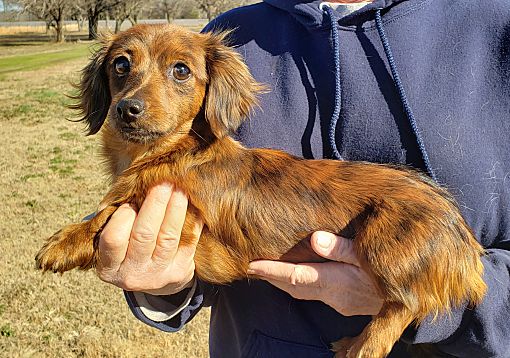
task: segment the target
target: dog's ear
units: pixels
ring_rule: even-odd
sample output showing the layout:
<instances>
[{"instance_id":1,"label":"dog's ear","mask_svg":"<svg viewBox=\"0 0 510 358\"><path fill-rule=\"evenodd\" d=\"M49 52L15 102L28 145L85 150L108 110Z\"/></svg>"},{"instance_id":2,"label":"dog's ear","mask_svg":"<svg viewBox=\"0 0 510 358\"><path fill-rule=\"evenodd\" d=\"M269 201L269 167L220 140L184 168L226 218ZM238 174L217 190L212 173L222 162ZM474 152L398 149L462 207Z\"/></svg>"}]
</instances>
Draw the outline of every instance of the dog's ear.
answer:
<instances>
[{"instance_id":1,"label":"dog's ear","mask_svg":"<svg viewBox=\"0 0 510 358\"><path fill-rule=\"evenodd\" d=\"M236 51L225 45L228 32L206 33L206 57L208 76L208 87L205 102L205 116L214 135L219 138L235 131L258 102L257 95L266 92L266 87L255 81L241 57Z\"/></svg>"},{"instance_id":2,"label":"dog's ear","mask_svg":"<svg viewBox=\"0 0 510 358\"><path fill-rule=\"evenodd\" d=\"M109 89L108 78L105 69L105 60L111 41L111 36L106 35L101 38L100 47L92 56L89 63L82 71L81 80L76 86L78 90L78 94L70 97L78 102L69 106L72 109L78 110L81 116L81 121L86 121L88 128L88 135L94 134L98 132L106 119L111 101L111 97Z\"/></svg>"}]
</instances>

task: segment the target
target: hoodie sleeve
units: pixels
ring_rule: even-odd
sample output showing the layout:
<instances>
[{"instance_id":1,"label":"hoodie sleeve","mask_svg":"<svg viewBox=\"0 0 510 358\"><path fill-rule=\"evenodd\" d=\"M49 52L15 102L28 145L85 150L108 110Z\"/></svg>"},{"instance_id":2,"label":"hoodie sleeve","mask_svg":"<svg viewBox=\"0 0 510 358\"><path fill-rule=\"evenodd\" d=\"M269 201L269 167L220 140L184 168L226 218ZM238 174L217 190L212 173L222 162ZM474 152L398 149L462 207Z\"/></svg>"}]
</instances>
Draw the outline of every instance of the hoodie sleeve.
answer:
<instances>
[{"instance_id":1,"label":"hoodie sleeve","mask_svg":"<svg viewBox=\"0 0 510 358\"><path fill-rule=\"evenodd\" d=\"M413 344L428 343L434 343L435 348L442 352L458 357L510 357L510 345L509 341L510 333L510 251L505 249L488 249L486 256L482 258L485 267L484 280L489 288L482 303L476 307L464 307L455 309L451 314L438 317L435 321L431 318L423 322L416 329L408 328L403 336L403 340Z\"/></svg>"},{"instance_id":2,"label":"hoodie sleeve","mask_svg":"<svg viewBox=\"0 0 510 358\"><path fill-rule=\"evenodd\" d=\"M213 296L215 290L212 286L195 278L193 286L173 295L165 296L156 296L140 292L124 291L125 296L129 307L136 318L148 325L166 332L176 332L183 328L204 306L210 306L210 300Z\"/></svg>"}]
</instances>

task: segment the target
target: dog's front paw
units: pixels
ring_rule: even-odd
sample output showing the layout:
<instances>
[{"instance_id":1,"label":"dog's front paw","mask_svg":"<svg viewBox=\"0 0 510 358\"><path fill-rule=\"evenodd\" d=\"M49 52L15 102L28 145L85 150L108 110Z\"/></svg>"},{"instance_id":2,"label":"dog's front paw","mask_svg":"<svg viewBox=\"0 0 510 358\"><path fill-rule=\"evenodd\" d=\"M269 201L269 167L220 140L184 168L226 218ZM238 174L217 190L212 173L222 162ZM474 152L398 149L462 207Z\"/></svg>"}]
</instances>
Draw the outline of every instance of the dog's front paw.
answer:
<instances>
[{"instance_id":1,"label":"dog's front paw","mask_svg":"<svg viewBox=\"0 0 510 358\"><path fill-rule=\"evenodd\" d=\"M87 222L83 222L85 223L68 225L48 239L44 246L39 251L36 256L36 267L44 271L50 271L62 273L77 267L84 269L89 269L95 265L94 234L89 232Z\"/></svg>"}]
</instances>

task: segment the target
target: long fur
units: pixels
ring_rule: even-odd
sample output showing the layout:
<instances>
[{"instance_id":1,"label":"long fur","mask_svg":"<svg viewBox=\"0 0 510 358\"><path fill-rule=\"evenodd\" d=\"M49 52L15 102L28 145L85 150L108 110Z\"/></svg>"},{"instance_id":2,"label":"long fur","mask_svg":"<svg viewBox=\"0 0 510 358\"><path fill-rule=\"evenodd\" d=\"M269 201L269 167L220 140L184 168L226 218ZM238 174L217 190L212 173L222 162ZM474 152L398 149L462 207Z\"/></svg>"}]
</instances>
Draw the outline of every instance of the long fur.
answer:
<instances>
[{"instance_id":1,"label":"long fur","mask_svg":"<svg viewBox=\"0 0 510 358\"><path fill-rule=\"evenodd\" d=\"M106 40L83 72L77 109L81 111L91 134L101 129L104 155L114 184L103 200L104 209L90 221L68 226L51 237L37 255L37 265L43 270L63 272L76 267L86 269L93 268L97 260L97 240L102 229L118 206L127 202L140 207L150 187L167 180L180 187L188 194L190 203L181 239L184 244L191 241L193 224L199 215L206 223L195 254L196 272L200 279L217 284L223 284L248 277L246 273L249 262L256 259L283 259L295 262L320 259L309 255L303 242L315 231L322 230L340 234L351 239L364 268L371 276L385 302L381 311L358 337L344 339L333 344L338 357L385 357L408 324L418 324L428 316L448 312L454 307L466 304L475 305L481 302L486 290L481 259L484 251L463 219L453 198L448 192L418 172L401 167L357 162L302 159L277 150L245 148L230 137L257 103L257 95L265 89L254 80L239 55L224 44L224 33L197 34L170 25L141 25ZM147 110L128 129L114 107L125 97L144 101ZM178 83L168 74L176 62L185 63L191 70L191 79ZM131 60L131 72L122 78L115 74L112 63L121 55Z\"/></svg>"}]
</instances>

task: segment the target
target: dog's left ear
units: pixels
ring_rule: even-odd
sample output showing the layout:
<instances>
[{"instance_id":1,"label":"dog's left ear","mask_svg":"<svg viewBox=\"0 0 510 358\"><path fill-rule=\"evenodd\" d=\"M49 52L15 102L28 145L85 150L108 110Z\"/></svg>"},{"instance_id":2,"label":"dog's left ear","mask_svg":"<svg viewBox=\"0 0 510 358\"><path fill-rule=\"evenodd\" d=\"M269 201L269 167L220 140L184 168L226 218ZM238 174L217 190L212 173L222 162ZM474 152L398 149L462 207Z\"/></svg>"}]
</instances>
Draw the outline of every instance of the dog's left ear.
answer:
<instances>
[{"instance_id":1,"label":"dog's left ear","mask_svg":"<svg viewBox=\"0 0 510 358\"><path fill-rule=\"evenodd\" d=\"M97 133L102 126L108 114L109 107L111 102L111 97L108 85L108 79L105 70L105 62L112 36L107 35L103 35L100 40L100 47L92 56L86 67L82 71L81 81L76 86L79 92L76 96L69 96L77 102L68 106L72 109L78 110L82 117L81 119L87 123L89 135Z\"/></svg>"},{"instance_id":2,"label":"dog's left ear","mask_svg":"<svg viewBox=\"0 0 510 358\"><path fill-rule=\"evenodd\" d=\"M229 32L221 33L206 33L206 56L208 76L208 88L205 103L205 116L214 135L219 138L235 131L258 103L257 95L268 91L265 86L255 81L241 57L235 50L225 45L225 40Z\"/></svg>"}]
</instances>

